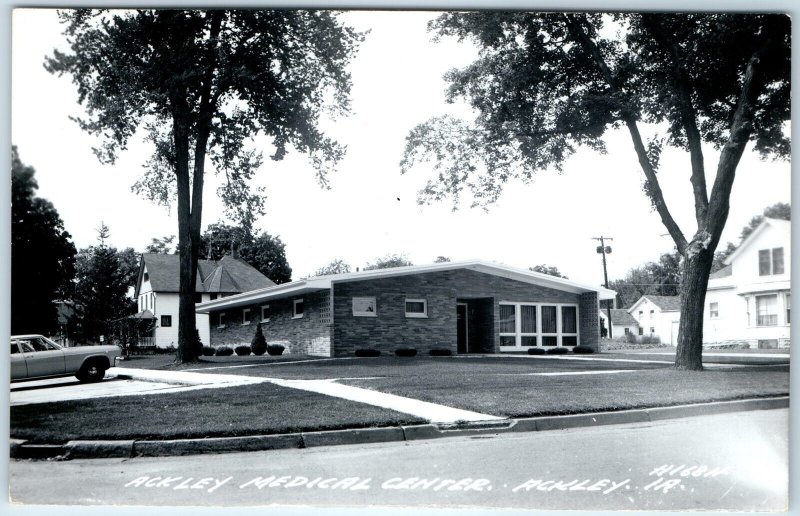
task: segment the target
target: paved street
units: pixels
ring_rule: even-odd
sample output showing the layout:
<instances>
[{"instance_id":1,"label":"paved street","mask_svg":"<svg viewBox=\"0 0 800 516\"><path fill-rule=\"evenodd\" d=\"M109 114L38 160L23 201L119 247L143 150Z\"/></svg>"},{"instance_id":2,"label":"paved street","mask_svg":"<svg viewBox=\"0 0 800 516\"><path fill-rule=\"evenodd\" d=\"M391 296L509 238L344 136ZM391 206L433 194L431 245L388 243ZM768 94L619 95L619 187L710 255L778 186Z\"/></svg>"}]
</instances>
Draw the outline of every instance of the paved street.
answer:
<instances>
[{"instance_id":1,"label":"paved street","mask_svg":"<svg viewBox=\"0 0 800 516\"><path fill-rule=\"evenodd\" d=\"M26 504L147 505L316 505L333 506L350 505L529 508L533 509L650 510L712 509L742 511L779 511L788 506L788 410L783 409L698 417L643 424L619 425L558 431L448 438L429 441L166 458L72 460L64 462L40 461L12 461L10 465L10 493L13 501Z\"/></svg>"}]
</instances>

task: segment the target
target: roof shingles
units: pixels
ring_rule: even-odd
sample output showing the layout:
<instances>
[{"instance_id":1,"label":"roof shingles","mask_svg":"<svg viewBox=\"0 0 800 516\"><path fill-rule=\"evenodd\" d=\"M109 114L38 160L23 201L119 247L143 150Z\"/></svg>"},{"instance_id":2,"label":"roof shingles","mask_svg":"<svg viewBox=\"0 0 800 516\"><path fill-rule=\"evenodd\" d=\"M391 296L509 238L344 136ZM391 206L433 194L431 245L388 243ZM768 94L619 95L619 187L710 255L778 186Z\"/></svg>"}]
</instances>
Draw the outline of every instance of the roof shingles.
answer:
<instances>
[{"instance_id":1,"label":"roof shingles","mask_svg":"<svg viewBox=\"0 0 800 516\"><path fill-rule=\"evenodd\" d=\"M276 285L272 281L252 266L241 260L226 255L220 261L198 260L197 278L195 291L199 293L241 293ZM179 292L179 255L144 253L142 259L148 273L152 289L157 292Z\"/></svg>"}]
</instances>

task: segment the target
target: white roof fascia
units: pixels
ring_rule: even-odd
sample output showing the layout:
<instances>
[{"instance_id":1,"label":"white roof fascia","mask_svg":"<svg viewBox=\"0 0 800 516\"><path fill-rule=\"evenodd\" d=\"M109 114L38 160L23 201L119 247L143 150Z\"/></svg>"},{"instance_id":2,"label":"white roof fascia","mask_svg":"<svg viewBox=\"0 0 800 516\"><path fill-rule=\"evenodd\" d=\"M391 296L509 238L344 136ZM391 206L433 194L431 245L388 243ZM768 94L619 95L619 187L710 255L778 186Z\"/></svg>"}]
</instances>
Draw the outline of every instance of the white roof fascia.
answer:
<instances>
[{"instance_id":1,"label":"white roof fascia","mask_svg":"<svg viewBox=\"0 0 800 516\"><path fill-rule=\"evenodd\" d=\"M313 278L272 286L201 303L195 305L197 313L207 313L218 310L255 304L277 298L287 297L293 295L298 295L309 292L330 289L331 284L330 277L321 277L319 278Z\"/></svg>"},{"instance_id":2,"label":"white roof fascia","mask_svg":"<svg viewBox=\"0 0 800 516\"><path fill-rule=\"evenodd\" d=\"M553 288L579 294L589 291L596 291L600 300L614 299L616 295L615 291L598 286L592 286L545 274L511 267L505 265L474 260L458 262L448 262L418 266L414 265L410 266L365 271L320 277L321 278L330 278L332 283L338 283L426 273L460 269L467 269L524 282Z\"/></svg>"}]
</instances>

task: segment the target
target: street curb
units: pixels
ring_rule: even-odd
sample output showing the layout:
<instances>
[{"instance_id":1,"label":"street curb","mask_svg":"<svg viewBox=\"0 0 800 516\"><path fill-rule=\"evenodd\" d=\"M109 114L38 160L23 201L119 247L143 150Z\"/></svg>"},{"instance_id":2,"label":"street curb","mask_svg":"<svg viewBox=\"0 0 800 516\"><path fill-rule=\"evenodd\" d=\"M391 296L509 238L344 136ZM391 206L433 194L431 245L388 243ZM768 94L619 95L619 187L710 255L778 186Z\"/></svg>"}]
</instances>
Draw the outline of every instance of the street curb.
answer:
<instances>
[{"instance_id":1,"label":"street curb","mask_svg":"<svg viewBox=\"0 0 800 516\"><path fill-rule=\"evenodd\" d=\"M190 439L159 440L74 440L63 444L26 444L25 440L9 439L9 450L11 459L48 459L153 457L306 448L337 445L379 443L523 432L563 430L574 428L650 422L704 415L786 408L790 405L789 396L759 398L629 410L527 418L490 422L469 422L461 424L433 424L304 432L286 434Z\"/></svg>"}]
</instances>

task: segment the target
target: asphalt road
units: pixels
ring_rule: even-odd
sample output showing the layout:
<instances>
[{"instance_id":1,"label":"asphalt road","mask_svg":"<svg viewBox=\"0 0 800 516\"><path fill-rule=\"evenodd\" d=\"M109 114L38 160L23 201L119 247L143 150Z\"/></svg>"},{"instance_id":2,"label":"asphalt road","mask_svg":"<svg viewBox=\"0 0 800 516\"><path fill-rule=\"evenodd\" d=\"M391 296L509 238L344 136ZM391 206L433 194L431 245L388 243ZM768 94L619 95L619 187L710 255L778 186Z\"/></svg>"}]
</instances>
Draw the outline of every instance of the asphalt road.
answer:
<instances>
[{"instance_id":1,"label":"asphalt road","mask_svg":"<svg viewBox=\"0 0 800 516\"><path fill-rule=\"evenodd\" d=\"M687 510L780 511L788 507L788 410L780 409L688 418L645 424L620 425L556 431L451 438L425 441L166 458L104 459L66 461L11 461L9 471L10 496L16 504L225 506L360 506L475 507L534 509L621 510ZM280 508L262 511L281 513Z\"/></svg>"}]
</instances>

